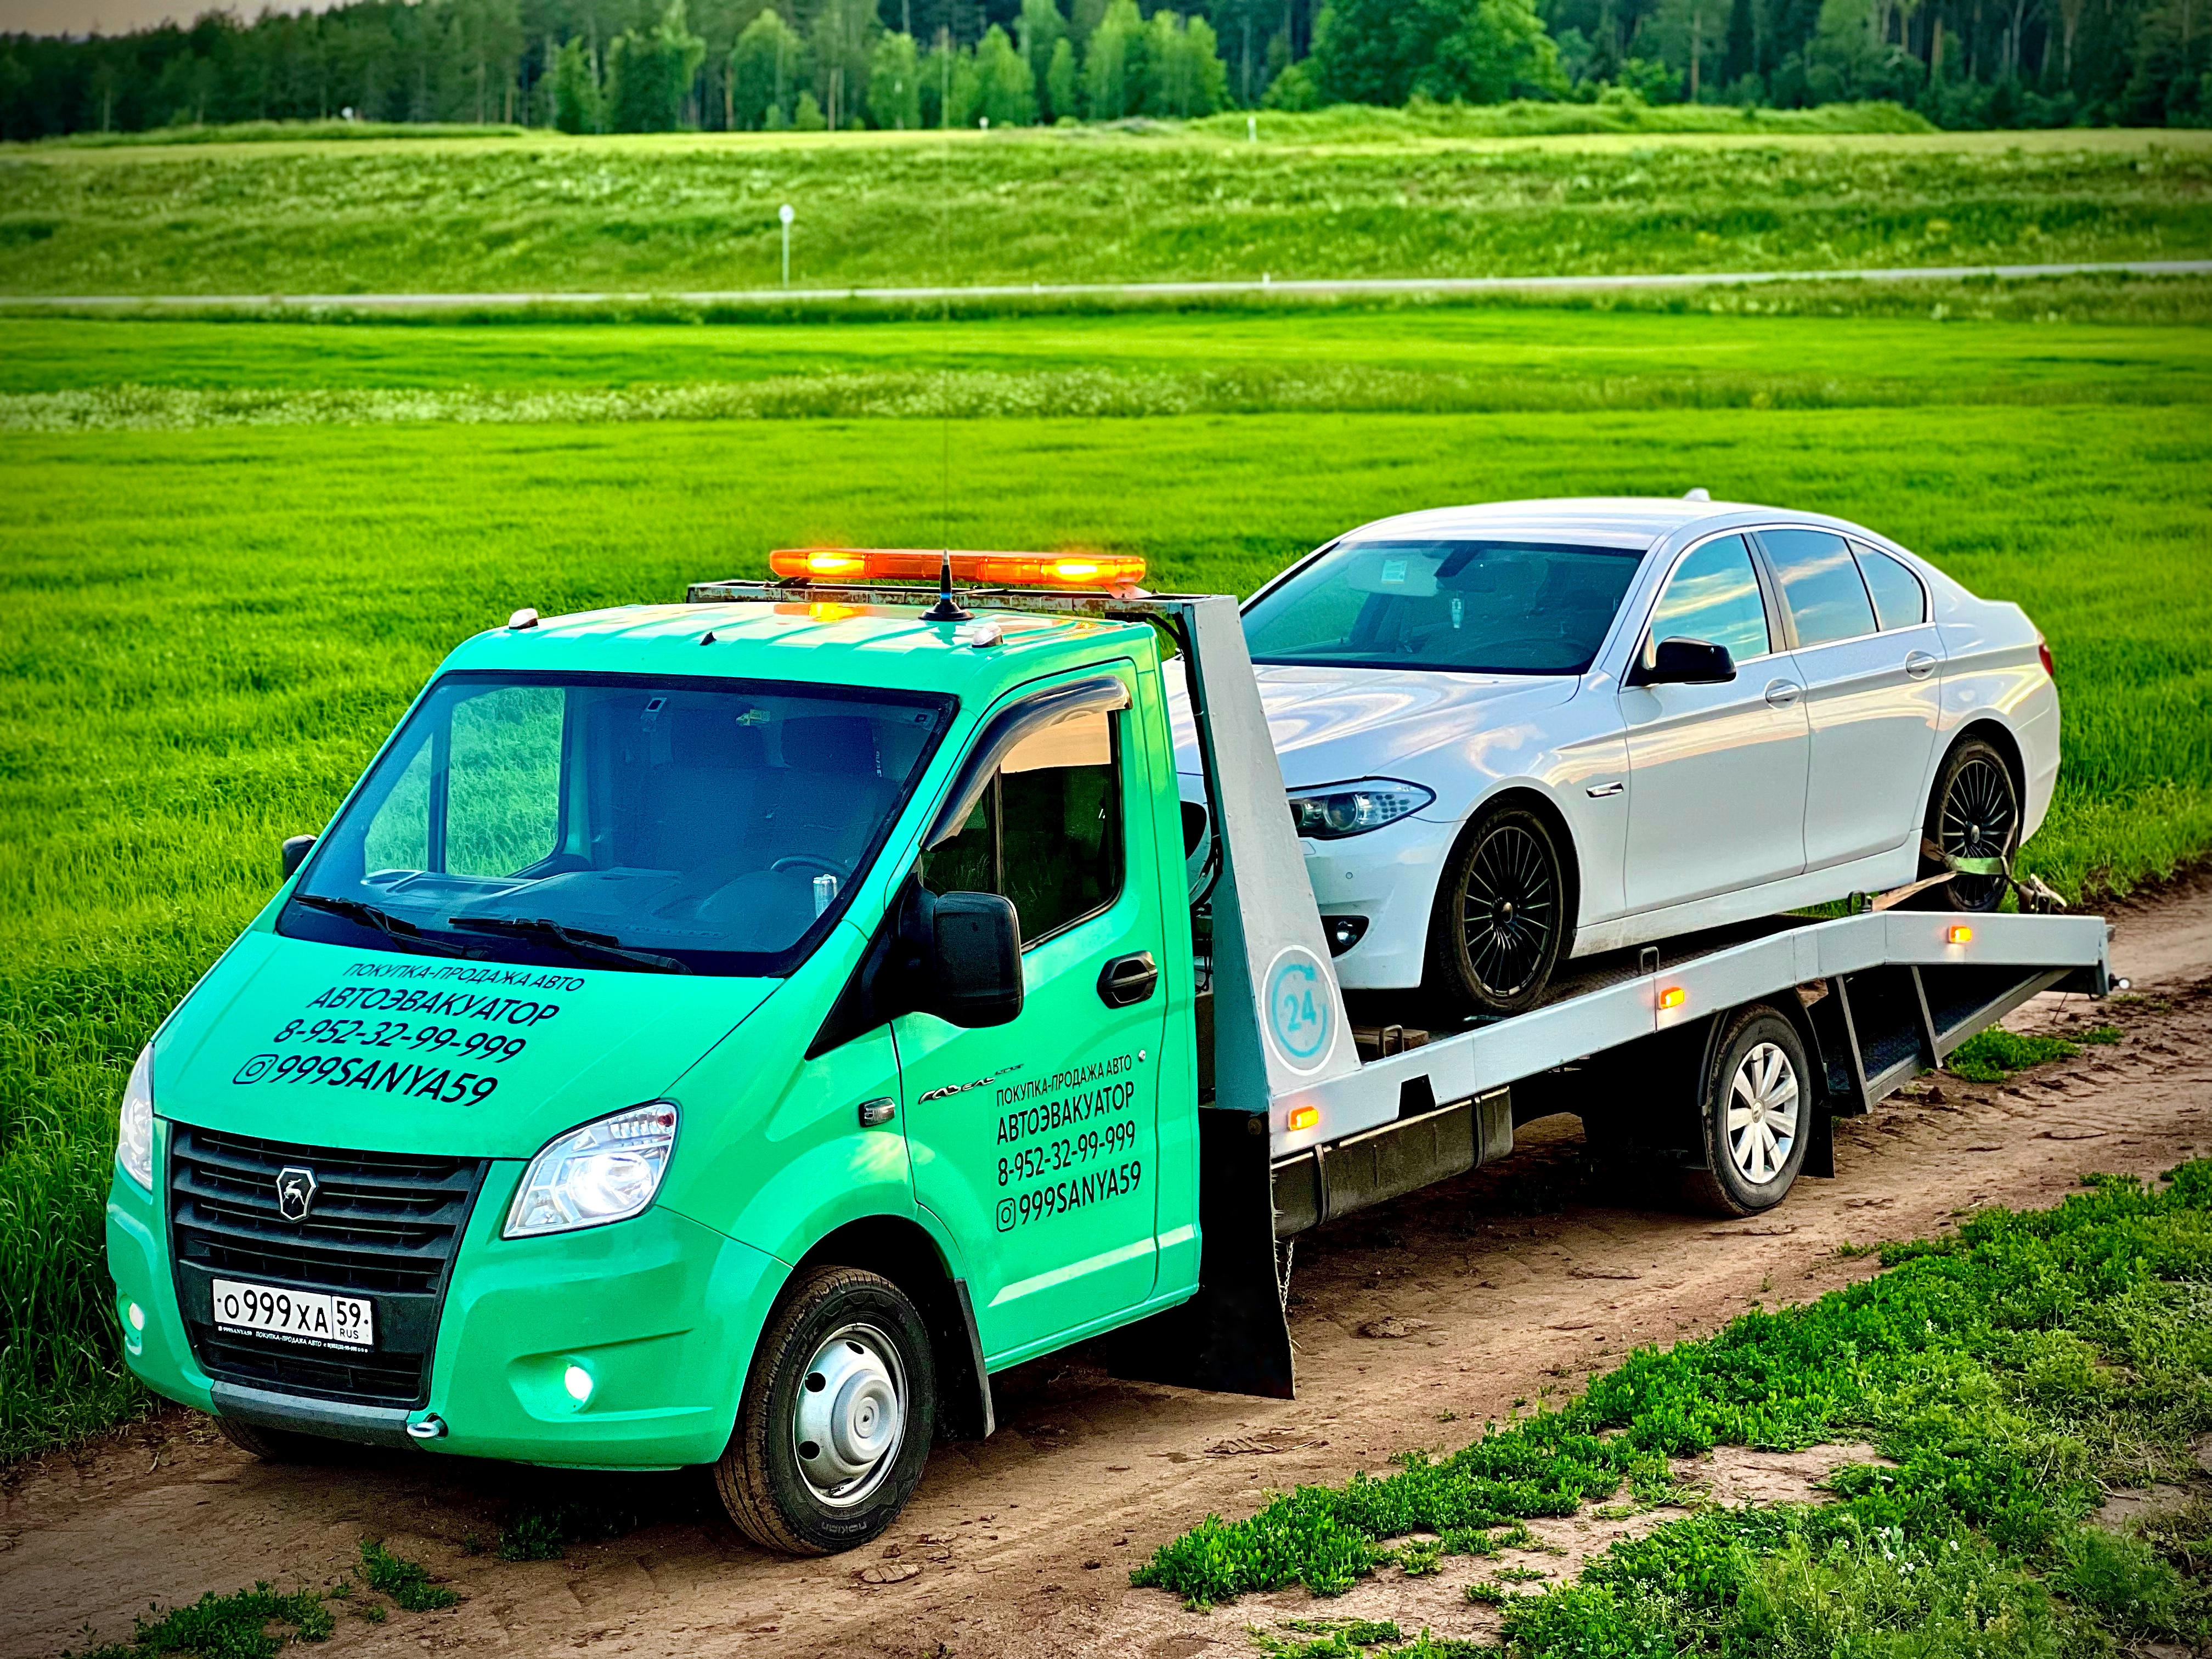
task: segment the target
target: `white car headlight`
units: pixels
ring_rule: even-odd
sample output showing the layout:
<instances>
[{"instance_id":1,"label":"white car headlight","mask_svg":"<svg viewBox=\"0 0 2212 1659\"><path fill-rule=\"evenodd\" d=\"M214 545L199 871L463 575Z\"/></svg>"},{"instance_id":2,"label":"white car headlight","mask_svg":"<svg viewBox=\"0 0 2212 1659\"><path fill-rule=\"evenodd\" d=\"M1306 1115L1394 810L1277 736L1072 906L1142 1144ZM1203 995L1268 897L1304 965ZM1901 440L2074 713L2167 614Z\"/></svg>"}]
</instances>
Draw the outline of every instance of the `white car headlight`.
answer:
<instances>
[{"instance_id":1,"label":"white car headlight","mask_svg":"<svg viewBox=\"0 0 2212 1659\"><path fill-rule=\"evenodd\" d=\"M1436 799L1434 792L1417 785L1393 780L1372 779L1290 793L1289 801L1297 835L1323 840L1345 838L1376 830L1422 808Z\"/></svg>"},{"instance_id":2,"label":"white car headlight","mask_svg":"<svg viewBox=\"0 0 2212 1659\"><path fill-rule=\"evenodd\" d=\"M141 1187L151 1191L154 1133L149 1044L142 1049L132 1067L120 1107L116 1157L118 1166Z\"/></svg>"},{"instance_id":3,"label":"white car headlight","mask_svg":"<svg viewBox=\"0 0 2212 1659\"><path fill-rule=\"evenodd\" d=\"M678 1111L674 1103L662 1101L629 1109L566 1133L552 1140L533 1158L517 1191L503 1230L503 1237L513 1238L566 1231L618 1221L639 1214L650 1205L664 1175L677 1132Z\"/></svg>"}]
</instances>

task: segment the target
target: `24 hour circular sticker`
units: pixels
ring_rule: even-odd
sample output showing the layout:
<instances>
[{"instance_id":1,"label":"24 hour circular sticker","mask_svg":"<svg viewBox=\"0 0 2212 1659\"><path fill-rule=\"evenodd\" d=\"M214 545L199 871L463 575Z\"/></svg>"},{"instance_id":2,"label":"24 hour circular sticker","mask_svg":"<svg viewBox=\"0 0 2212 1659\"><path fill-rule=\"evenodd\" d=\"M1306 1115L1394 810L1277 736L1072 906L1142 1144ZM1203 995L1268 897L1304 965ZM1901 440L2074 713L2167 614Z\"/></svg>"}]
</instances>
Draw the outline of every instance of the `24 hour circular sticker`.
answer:
<instances>
[{"instance_id":1,"label":"24 hour circular sticker","mask_svg":"<svg viewBox=\"0 0 2212 1659\"><path fill-rule=\"evenodd\" d=\"M1335 996L1324 963L1310 950L1294 945L1284 949L1271 965L1266 977L1267 1029L1280 1055L1291 1070L1303 1073L1316 1071L1327 1060L1334 1043Z\"/></svg>"}]
</instances>

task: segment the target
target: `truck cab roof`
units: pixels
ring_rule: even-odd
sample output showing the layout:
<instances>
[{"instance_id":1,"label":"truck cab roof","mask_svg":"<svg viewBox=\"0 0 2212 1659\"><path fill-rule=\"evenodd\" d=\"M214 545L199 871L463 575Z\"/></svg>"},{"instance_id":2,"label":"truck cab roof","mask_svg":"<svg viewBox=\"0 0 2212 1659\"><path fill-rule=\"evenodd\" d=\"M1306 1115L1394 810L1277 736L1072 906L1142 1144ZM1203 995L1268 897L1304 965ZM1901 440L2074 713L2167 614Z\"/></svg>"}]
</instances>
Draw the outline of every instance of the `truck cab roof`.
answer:
<instances>
[{"instance_id":1,"label":"truck cab roof","mask_svg":"<svg viewBox=\"0 0 2212 1659\"><path fill-rule=\"evenodd\" d=\"M796 599L763 605L690 604L639 605L584 612L484 631L458 647L444 665L449 670L554 669L593 672L671 674L841 684L983 695L1008 682L1053 672L1067 655L1091 657L1123 635L1132 646L1151 634L1143 623L975 606L973 623L926 622L922 606L865 605Z\"/></svg>"}]
</instances>

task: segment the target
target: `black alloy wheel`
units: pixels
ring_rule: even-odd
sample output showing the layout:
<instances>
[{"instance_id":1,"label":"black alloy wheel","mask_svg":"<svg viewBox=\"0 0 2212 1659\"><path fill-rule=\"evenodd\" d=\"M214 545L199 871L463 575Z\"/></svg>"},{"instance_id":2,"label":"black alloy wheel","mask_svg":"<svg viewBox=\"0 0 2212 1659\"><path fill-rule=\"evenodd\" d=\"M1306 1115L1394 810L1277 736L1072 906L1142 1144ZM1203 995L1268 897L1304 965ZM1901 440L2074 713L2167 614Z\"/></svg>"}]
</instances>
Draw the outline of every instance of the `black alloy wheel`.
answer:
<instances>
[{"instance_id":1,"label":"black alloy wheel","mask_svg":"<svg viewBox=\"0 0 2212 1659\"><path fill-rule=\"evenodd\" d=\"M2008 869L2018 851L2021 818L2018 789L2008 763L1995 747L1983 739L1971 737L1959 744L1947 757L1930 801L1923 832L1922 877L1939 874L1946 866L1942 859L2001 861ZM1960 871L1947 883L1928 890L1927 902L1934 908L1972 911L1994 911L2001 903L2009 884L2002 873Z\"/></svg>"},{"instance_id":2,"label":"black alloy wheel","mask_svg":"<svg viewBox=\"0 0 2212 1659\"><path fill-rule=\"evenodd\" d=\"M1544 820L1527 810L1508 805L1485 814L1464 839L1447 870L1432 927L1431 962L1433 986L1469 1013L1498 1017L1524 1011L1539 1000L1564 952L1572 922L1567 912L1567 887L1558 844Z\"/></svg>"}]
</instances>

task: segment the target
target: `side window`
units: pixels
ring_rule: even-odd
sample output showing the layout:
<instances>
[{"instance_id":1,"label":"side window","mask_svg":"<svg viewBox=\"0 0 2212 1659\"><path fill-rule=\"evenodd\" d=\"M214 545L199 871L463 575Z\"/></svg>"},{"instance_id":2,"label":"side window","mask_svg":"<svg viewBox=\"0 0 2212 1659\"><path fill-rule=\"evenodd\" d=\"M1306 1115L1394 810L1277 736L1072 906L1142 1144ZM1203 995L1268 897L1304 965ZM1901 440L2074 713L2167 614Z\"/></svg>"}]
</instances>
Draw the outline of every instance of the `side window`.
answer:
<instances>
[{"instance_id":1,"label":"side window","mask_svg":"<svg viewBox=\"0 0 2212 1659\"><path fill-rule=\"evenodd\" d=\"M1738 661L1767 654L1771 648L1765 606L1747 545L1741 536L1725 536L1703 544L1690 554L1671 575L1656 609L1648 637L1654 642L1670 638L1693 639L1725 647Z\"/></svg>"},{"instance_id":2,"label":"side window","mask_svg":"<svg viewBox=\"0 0 2212 1659\"><path fill-rule=\"evenodd\" d=\"M1804 529L1764 530L1760 535L1783 590L1801 647L1813 647L1875 633L1875 612L1846 540L1829 532Z\"/></svg>"},{"instance_id":3,"label":"side window","mask_svg":"<svg viewBox=\"0 0 2212 1659\"><path fill-rule=\"evenodd\" d=\"M1123 880L1122 802L1115 717L1097 711L1075 714L1027 738L1008 755L959 833L927 856L921 874L932 891L973 890L998 893L1014 902L1025 945L1107 908L1120 893Z\"/></svg>"},{"instance_id":4,"label":"side window","mask_svg":"<svg viewBox=\"0 0 2212 1659\"><path fill-rule=\"evenodd\" d=\"M1870 592L1881 629L1885 631L1916 627L1927 620L1927 598L1918 577L1900 562L1880 550L1853 544L1860 570Z\"/></svg>"}]
</instances>

